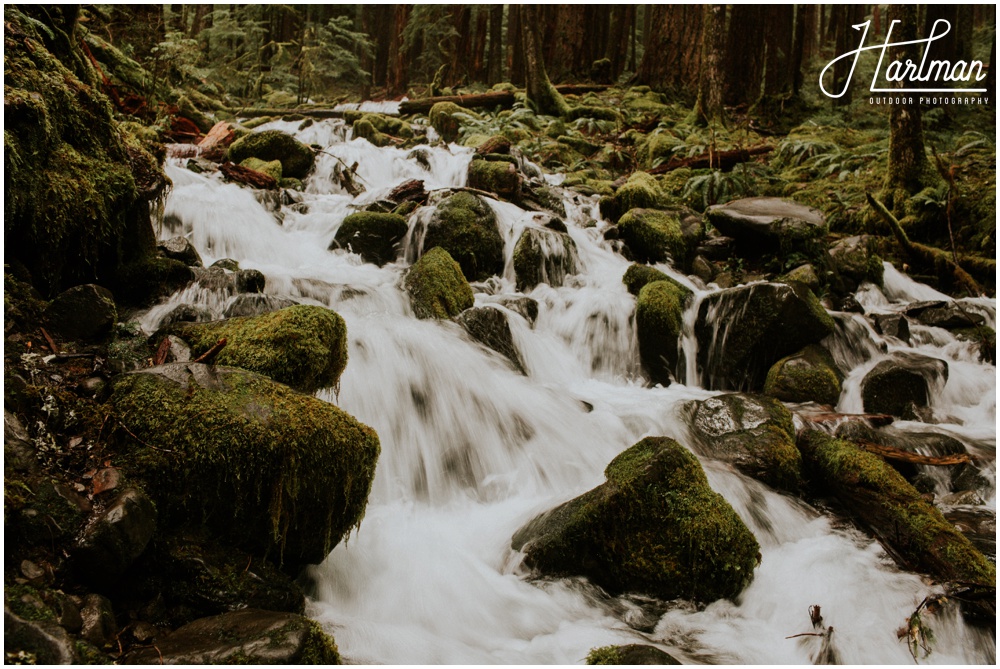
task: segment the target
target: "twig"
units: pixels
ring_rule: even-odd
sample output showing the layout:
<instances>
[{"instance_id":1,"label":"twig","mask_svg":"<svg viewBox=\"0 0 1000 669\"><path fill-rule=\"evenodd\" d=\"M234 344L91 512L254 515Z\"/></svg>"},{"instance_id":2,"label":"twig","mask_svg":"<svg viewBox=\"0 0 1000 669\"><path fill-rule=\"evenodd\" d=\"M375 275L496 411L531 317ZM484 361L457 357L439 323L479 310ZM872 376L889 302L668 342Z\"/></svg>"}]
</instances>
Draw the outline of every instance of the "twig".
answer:
<instances>
[{"instance_id":1,"label":"twig","mask_svg":"<svg viewBox=\"0 0 1000 669\"><path fill-rule=\"evenodd\" d=\"M127 428L121 420L116 419L117 424L128 434L142 445L157 451L169 453L174 453L175 451L168 449L153 446L144 441Z\"/></svg>"},{"instance_id":2,"label":"twig","mask_svg":"<svg viewBox=\"0 0 1000 669\"><path fill-rule=\"evenodd\" d=\"M59 355L60 351L52 338L48 332L42 327L39 328L49 347L53 354Z\"/></svg>"},{"instance_id":3,"label":"twig","mask_svg":"<svg viewBox=\"0 0 1000 669\"><path fill-rule=\"evenodd\" d=\"M212 361L227 344L227 338L222 338L217 341L217 343L200 356L191 362L194 363L213 364Z\"/></svg>"},{"instance_id":4,"label":"twig","mask_svg":"<svg viewBox=\"0 0 1000 669\"><path fill-rule=\"evenodd\" d=\"M939 456L926 456L896 448L882 445L869 441L860 439L855 442L864 450L888 459L922 465L939 466L946 466L969 463L973 458L967 453Z\"/></svg>"},{"instance_id":5,"label":"twig","mask_svg":"<svg viewBox=\"0 0 1000 669\"><path fill-rule=\"evenodd\" d=\"M824 633L802 633L785 637L785 639L789 639L808 636L815 637L824 637L828 634Z\"/></svg>"}]
</instances>

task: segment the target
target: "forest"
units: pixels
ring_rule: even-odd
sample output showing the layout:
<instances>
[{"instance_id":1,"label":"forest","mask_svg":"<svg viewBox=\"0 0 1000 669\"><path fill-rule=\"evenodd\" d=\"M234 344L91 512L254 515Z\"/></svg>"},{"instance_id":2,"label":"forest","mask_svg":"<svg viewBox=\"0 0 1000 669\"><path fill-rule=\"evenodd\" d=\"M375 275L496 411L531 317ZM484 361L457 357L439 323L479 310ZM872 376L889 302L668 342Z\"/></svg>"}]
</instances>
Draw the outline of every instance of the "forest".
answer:
<instances>
[{"instance_id":1,"label":"forest","mask_svg":"<svg viewBox=\"0 0 1000 669\"><path fill-rule=\"evenodd\" d=\"M988 4L909 5L5 4L4 172L5 662L21 664L564 664L995 663L996 6Z\"/></svg>"}]
</instances>

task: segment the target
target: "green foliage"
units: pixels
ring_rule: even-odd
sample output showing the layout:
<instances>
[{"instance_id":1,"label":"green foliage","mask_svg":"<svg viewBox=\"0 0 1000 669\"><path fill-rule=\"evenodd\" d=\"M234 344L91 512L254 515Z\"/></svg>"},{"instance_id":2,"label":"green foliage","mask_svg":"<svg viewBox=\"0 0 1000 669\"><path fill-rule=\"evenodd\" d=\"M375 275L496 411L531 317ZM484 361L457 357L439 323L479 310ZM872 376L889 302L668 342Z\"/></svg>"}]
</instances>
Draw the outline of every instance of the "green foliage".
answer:
<instances>
[{"instance_id":1,"label":"green foliage","mask_svg":"<svg viewBox=\"0 0 1000 669\"><path fill-rule=\"evenodd\" d=\"M760 180L767 176L767 168L757 163L740 163L732 172L716 170L690 178L685 184L682 197L688 204L699 211L703 211L713 204L725 203L735 199L760 195Z\"/></svg>"},{"instance_id":2,"label":"green foliage","mask_svg":"<svg viewBox=\"0 0 1000 669\"><path fill-rule=\"evenodd\" d=\"M339 84L364 84L370 75L360 66L360 57L371 57L373 48L372 43L364 33L352 31L353 22L349 16L331 18L325 25L315 24L306 28L304 41L296 58L289 65L298 71L298 103L302 102L315 94L326 94Z\"/></svg>"}]
</instances>

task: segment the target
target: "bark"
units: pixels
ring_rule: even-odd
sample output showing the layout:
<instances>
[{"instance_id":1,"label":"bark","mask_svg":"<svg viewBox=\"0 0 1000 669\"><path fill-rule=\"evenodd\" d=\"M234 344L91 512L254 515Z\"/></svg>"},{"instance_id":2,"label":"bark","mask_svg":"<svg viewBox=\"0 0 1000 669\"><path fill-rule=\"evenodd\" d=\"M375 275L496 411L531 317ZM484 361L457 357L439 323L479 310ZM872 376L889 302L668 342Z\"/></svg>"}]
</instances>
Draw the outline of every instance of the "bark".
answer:
<instances>
[{"instance_id":1,"label":"bark","mask_svg":"<svg viewBox=\"0 0 1000 669\"><path fill-rule=\"evenodd\" d=\"M503 74L503 41L502 34L504 9L503 5L494 5L490 7L489 26L489 43L487 77L487 83L491 85L501 82Z\"/></svg>"},{"instance_id":2,"label":"bark","mask_svg":"<svg viewBox=\"0 0 1000 669\"><path fill-rule=\"evenodd\" d=\"M792 65L794 5L773 4L768 9L766 32L766 57L764 91L766 95L781 95L791 90L794 72Z\"/></svg>"},{"instance_id":3,"label":"bark","mask_svg":"<svg viewBox=\"0 0 1000 669\"><path fill-rule=\"evenodd\" d=\"M735 5L732 9L732 14L729 27L725 57L725 77L723 99L724 104L736 106L753 104L760 96L764 62L764 42L761 38L761 30L764 26L767 7L762 5Z\"/></svg>"},{"instance_id":4,"label":"bark","mask_svg":"<svg viewBox=\"0 0 1000 669\"><path fill-rule=\"evenodd\" d=\"M706 53L702 42L704 17L707 10L705 5L655 5L649 11L651 15L651 33L647 36L646 49L637 71L636 81L661 91L668 91L679 94L698 95L691 88L692 83L698 81L703 57L717 53ZM721 13L723 23L725 13Z\"/></svg>"},{"instance_id":5,"label":"bark","mask_svg":"<svg viewBox=\"0 0 1000 669\"><path fill-rule=\"evenodd\" d=\"M387 71L387 95L394 96L404 93L408 82L408 59L403 48L403 33L412 10L412 6L400 4L394 6L393 25L392 34L389 46Z\"/></svg>"},{"instance_id":6,"label":"bark","mask_svg":"<svg viewBox=\"0 0 1000 669\"><path fill-rule=\"evenodd\" d=\"M538 113L556 116L564 116L568 110L566 102L552 85L547 75L542 50L542 40L539 27L539 7L530 5L522 5L518 7L521 19L525 68L526 91L528 99L534 104Z\"/></svg>"},{"instance_id":7,"label":"bark","mask_svg":"<svg viewBox=\"0 0 1000 669\"><path fill-rule=\"evenodd\" d=\"M508 80L515 85L523 85L525 80L524 59L522 40L522 30L521 19L522 13L518 7L510 6L508 14L507 53L507 60Z\"/></svg>"},{"instance_id":8,"label":"bark","mask_svg":"<svg viewBox=\"0 0 1000 669\"><path fill-rule=\"evenodd\" d=\"M726 38L725 23L726 9L725 5L705 5L703 9L704 17L701 50L702 67L700 71L697 100L695 112L699 122L710 125L717 122L721 122L723 114L722 99L722 80L721 63L724 51Z\"/></svg>"},{"instance_id":9,"label":"bark","mask_svg":"<svg viewBox=\"0 0 1000 669\"><path fill-rule=\"evenodd\" d=\"M470 80L476 82L482 82L486 80L486 47L488 22L490 17L486 7L478 7L476 11L476 26L475 35L471 45L471 61Z\"/></svg>"}]
</instances>

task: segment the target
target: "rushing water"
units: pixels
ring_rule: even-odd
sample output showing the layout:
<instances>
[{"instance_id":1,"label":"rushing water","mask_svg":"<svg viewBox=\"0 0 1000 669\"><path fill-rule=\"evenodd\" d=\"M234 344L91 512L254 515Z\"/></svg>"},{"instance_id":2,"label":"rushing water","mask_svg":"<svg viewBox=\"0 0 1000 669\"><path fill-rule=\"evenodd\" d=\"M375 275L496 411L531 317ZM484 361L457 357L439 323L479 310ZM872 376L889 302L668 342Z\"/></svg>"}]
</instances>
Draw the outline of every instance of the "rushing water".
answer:
<instances>
[{"instance_id":1,"label":"rushing water","mask_svg":"<svg viewBox=\"0 0 1000 669\"><path fill-rule=\"evenodd\" d=\"M687 663L911 663L910 655L895 633L925 596L941 591L918 576L899 571L875 541L796 499L780 494L716 462L703 461L712 487L725 496L758 537L763 558L751 585L737 599L702 607L607 595L582 579L532 580L510 547L510 536L529 518L602 482L605 464L645 435L663 435L690 442L678 411L683 402L716 394L696 387L694 336L683 337L689 384L649 388L641 375L633 321L634 301L620 280L628 264L588 221L599 217L595 201L567 192L565 221L578 250L577 273L557 289L542 284L529 293L540 305L535 325L505 309L527 374L516 373L505 359L475 343L453 322L417 321L399 284L406 260L378 268L347 252L327 250L344 216L409 178L423 179L428 191L463 185L471 152L456 146L424 149L423 166L405 151L351 139L340 121L323 121L298 132L298 123L270 123L324 149L297 202L259 201L252 191L185 170L177 160L167 167L175 186L167 201L163 237L184 233L209 263L228 256L267 275L266 293L333 308L347 320L350 358L339 389L318 394L378 430L383 450L362 528L309 573L314 588L307 612L334 632L344 658L358 663L581 663L591 647L638 642L658 646ZM948 360L952 374L931 405L938 424L900 423L897 428L946 432L991 458L995 452L995 369L979 363L971 346L938 329L914 327L914 346L877 335L861 316L842 314L840 331L827 342L839 363L850 370L838 410L860 412L860 379L890 351L910 348ZM992 663L996 654L992 634L966 625L951 608L929 620L936 636L928 663ZM505 274L476 293L477 307L515 293L511 249L522 229L540 222L511 204L491 201L507 246ZM857 297L871 310L891 312L914 300L944 298L887 266L884 291L865 285ZM185 302L202 305L219 318L231 296L191 287L147 312L142 323L150 332L174 305ZM366 192L354 199L337 185L336 166L355 163ZM789 636L813 631L808 610L818 604L831 637ZM430 209L413 214L406 258L419 252L419 227ZM679 276L697 292L684 326L689 334L705 288ZM968 306L995 323L995 301L974 299ZM995 510L995 489L986 504ZM995 482L993 465L984 473Z\"/></svg>"}]
</instances>

